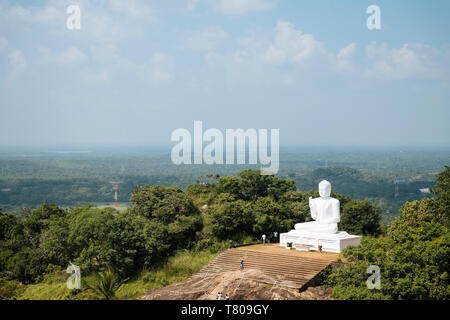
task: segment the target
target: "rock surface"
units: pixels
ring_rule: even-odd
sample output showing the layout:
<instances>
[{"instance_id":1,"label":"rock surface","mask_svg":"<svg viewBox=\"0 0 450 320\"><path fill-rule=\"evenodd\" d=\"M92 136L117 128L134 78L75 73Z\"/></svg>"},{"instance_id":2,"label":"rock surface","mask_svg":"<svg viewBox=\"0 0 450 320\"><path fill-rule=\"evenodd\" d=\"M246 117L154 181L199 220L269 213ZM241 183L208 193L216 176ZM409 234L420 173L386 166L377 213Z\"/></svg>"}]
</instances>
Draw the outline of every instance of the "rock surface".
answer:
<instances>
[{"instance_id":1,"label":"rock surface","mask_svg":"<svg viewBox=\"0 0 450 320\"><path fill-rule=\"evenodd\" d=\"M224 300L226 294L229 294L231 300L330 300L331 289L323 286L313 287L309 287L306 291L299 293L297 289L290 288L285 286L271 284L274 280L264 275L261 271L254 269L250 269L243 271L233 271L214 273L202 276L198 274L191 277L185 281L172 284L149 292L139 299L146 300L212 300L216 299L218 292L222 292ZM251 279L259 279L257 281Z\"/></svg>"}]
</instances>

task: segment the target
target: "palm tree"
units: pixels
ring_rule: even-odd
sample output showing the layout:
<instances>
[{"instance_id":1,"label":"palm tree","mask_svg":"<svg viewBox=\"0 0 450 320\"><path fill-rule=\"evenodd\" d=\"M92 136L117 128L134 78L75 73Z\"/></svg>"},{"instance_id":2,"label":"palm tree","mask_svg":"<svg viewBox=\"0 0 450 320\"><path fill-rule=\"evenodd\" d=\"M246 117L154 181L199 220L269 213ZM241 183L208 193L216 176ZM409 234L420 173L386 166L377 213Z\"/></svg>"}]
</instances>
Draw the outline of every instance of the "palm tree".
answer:
<instances>
[{"instance_id":1,"label":"palm tree","mask_svg":"<svg viewBox=\"0 0 450 320\"><path fill-rule=\"evenodd\" d=\"M91 284L86 283L87 289L91 289L97 294L107 300L111 300L115 299L116 293L122 285L128 279L121 279L112 269L108 268L107 270L98 273L94 282Z\"/></svg>"}]
</instances>

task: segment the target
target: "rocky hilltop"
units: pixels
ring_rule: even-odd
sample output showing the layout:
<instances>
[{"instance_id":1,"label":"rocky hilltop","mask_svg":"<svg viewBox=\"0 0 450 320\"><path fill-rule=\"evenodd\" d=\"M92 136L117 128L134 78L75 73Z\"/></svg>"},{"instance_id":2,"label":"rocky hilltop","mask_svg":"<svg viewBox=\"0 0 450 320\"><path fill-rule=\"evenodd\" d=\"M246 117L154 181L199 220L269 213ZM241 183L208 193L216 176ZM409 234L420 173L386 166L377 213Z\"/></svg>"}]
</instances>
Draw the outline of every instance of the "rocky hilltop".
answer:
<instances>
[{"instance_id":1,"label":"rocky hilltop","mask_svg":"<svg viewBox=\"0 0 450 320\"><path fill-rule=\"evenodd\" d=\"M296 289L283 286L270 284L272 279L259 270L253 269L249 269L245 271L236 271L220 272L203 276L205 277L193 276L185 281L172 284L149 292L140 298L143 300L215 300L219 291L223 294L223 299L227 293L232 300L330 300L331 289L323 286L311 287L301 293Z\"/></svg>"}]
</instances>

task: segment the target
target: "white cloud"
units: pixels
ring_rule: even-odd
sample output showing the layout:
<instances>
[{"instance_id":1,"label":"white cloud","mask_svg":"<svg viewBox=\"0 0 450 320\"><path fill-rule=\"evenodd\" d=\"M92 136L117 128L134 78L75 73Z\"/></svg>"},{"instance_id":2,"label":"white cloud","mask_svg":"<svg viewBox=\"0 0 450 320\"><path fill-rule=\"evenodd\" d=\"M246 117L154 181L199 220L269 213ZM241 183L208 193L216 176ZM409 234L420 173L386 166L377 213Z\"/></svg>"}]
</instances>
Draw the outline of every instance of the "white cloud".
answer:
<instances>
[{"instance_id":1,"label":"white cloud","mask_svg":"<svg viewBox=\"0 0 450 320\"><path fill-rule=\"evenodd\" d=\"M278 21L275 30L275 36L273 41L262 56L262 60L271 63L280 64L287 61L292 62L299 63L311 57L315 53L321 51L321 46L319 42L317 42L311 34L305 34L295 28L291 23L284 21Z\"/></svg>"},{"instance_id":2,"label":"white cloud","mask_svg":"<svg viewBox=\"0 0 450 320\"><path fill-rule=\"evenodd\" d=\"M100 72L89 73L85 73L83 77L88 83L93 84L106 83L110 81L111 80L111 76L109 72L107 71L98 71Z\"/></svg>"},{"instance_id":3,"label":"white cloud","mask_svg":"<svg viewBox=\"0 0 450 320\"><path fill-rule=\"evenodd\" d=\"M27 64L26 59L22 51L18 50L14 50L8 54L8 58L10 67L11 67L13 72L17 74L18 73L22 73L27 68Z\"/></svg>"},{"instance_id":4,"label":"white cloud","mask_svg":"<svg viewBox=\"0 0 450 320\"><path fill-rule=\"evenodd\" d=\"M26 9L21 6L16 5L12 7L11 8L9 12L11 15L22 19L28 19L32 18L32 14L31 10Z\"/></svg>"},{"instance_id":5,"label":"white cloud","mask_svg":"<svg viewBox=\"0 0 450 320\"><path fill-rule=\"evenodd\" d=\"M154 82L159 83L163 83L171 81L174 77L174 65L173 58L167 54L161 53L155 53L151 59L150 68L151 77Z\"/></svg>"},{"instance_id":6,"label":"white cloud","mask_svg":"<svg viewBox=\"0 0 450 320\"><path fill-rule=\"evenodd\" d=\"M4 52L7 48L8 47L8 43L7 39L1 36L0 37L0 53Z\"/></svg>"},{"instance_id":7,"label":"white cloud","mask_svg":"<svg viewBox=\"0 0 450 320\"><path fill-rule=\"evenodd\" d=\"M191 11L195 10L195 9L200 1L201 0L188 0L186 5L188 10Z\"/></svg>"},{"instance_id":8,"label":"white cloud","mask_svg":"<svg viewBox=\"0 0 450 320\"><path fill-rule=\"evenodd\" d=\"M354 70L354 65L352 61L353 56L354 56L356 45L355 43L352 43L347 46L341 49L337 55L334 61L334 66L337 71L346 72L350 72Z\"/></svg>"},{"instance_id":9,"label":"white cloud","mask_svg":"<svg viewBox=\"0 0 450 320\"><path fill-rule=\"evenodd\" d=\"M4 77L1 78L4 80L4 84L11 85L18 79L20 78L22 74L26 71L27 67L27 62L26 58L24 54L21 50L13 50L7 54L7 60L8 62L7 67L7 71Z\"/></svg>"},{"instance_id":10,"label":"white cloud","mask_svg":"<svg viewBox=\"0 0 450 320\"><path fill-rule=\"evenodd\" d=\"M219 27L211 26L200 31L196 33L193 33L186 37L181 46L184 49L195 51L212 51L217 49L225 42L230 38L229 34Z\"/></svg>"},{"instance_id":11,"label":"white cloud","mask_svg":"<svg viewBox=\"0 0 450 320\"><path fill-rule=\"evenodd\" d=\"M94 3L86 0L79 0L74 4L79 4L81 12L81 29L74 31L67 30L66 25L66 21L69 16L66 12L67 6L72 3L58 0L48 0L44 7L36 7L28 8L18 5L8 5L7 1L4 6L0 6L0 26L15 29L29 29L35 25L41 25L49 27L48 32L65 37L73 37L78 40L96 41L103 43L116 43L121 41L129 36L143 32L147 25L157 23L157 17L156 11L146 0L129 0L125 1L113 0L100 0Z\"/></svg>"},{"instance_id":12,"label":"white cloud","mask_svg":"<svg viewBox=\"0 0 450 320\"><path fill-rule=\"evenodd\" d=\"M66 25L62 23L66 22L67 16L65 12L59 8L51 6L45 8L36 10L36 11L33 15L33 19L38 23L48 25L58 26L62 26Z\"/></svg>"},{"instance_id":13,"label":"white cloud","mask_svg":"<svg viewBox=\"0 0 450 320\"><path fill-rule=\"evenodd\" d=\"M125 1L121 0L109 0L109 2L111 9L123 15L133 18L145 19L149 22L154 23L157 21L157 11L153 7L149 5L149 0L129 0Z\"/></svg>"},{"instance_id":14,"label":"white cloud","mask_svg":"<svg viewBox=\"0 0 450 320\"><path fill-rule=\"evenodd\" d=\"M368 45L366 47L365 52L367 57L370 58L380 58L384 57L388 52L388 47L386 43L381 44L377 44L377 43L373 41Z\"/></svg>"},{"instance_id":15,"label":"white cloud","mask_svg":"<svg viewBox=\"0 0 450 320\"><path fill-rule=\"evenodd\" d=\"M346 47L342 48L336 57L340 60L347 60L351 58L352 58L353 55L355 50L356 45L355 43L351 43L351 44Z\"/></svg>"},{"instance_id":16,"label":"white cloud","mask_svg":"<svg viewBox=\"0 0 450 320\"><path fill-rule=\"evenodd\" d=\"M394 48L389 50L386 44L377 45L376 43L372 43L367 46L366 51L367 57L373 60L372 65L364 71L367 77L380 78L405 79L432 78L438 77L440 73L436 63L440 55L440 51L426 45L406 43L399 48Z\"/></svg>"},{"instance_id":17,"label":"white cloud","mask_svg":"<svg viewBox=\"0 0 450 320\"><path fill-rule=\"evenodd\" d=\"M233 48L227 47L227 51L217 52L210 52L205 55L205 61L210 71L220 75L219 79L223 79L228 87L243 86L273 86L274 84L293 85L300 79L307 77L308 72L316 67L318 61L321 66L329 62L321 43L310 34L305 33L295 28L293 24L283 21L278 21L272 33L262 32L254 32L244 37L233 41L237 45Z\"/></svg>"},{"instance_id":18,"label":"white cloud","mask_svg":"<svg viewBox=\"0 0 450 320\"><path fill-rule=\"evenodd\" d=\"M216 8L222 13L228 15L242 15L248 13L248 12L265 10L273 8L276 4L272 1L258 0L219 0L219 4L216 4Z\"/></svg>"},{"instance_id":19,"label":"white cloud","mask_svg":"<svg viewBox=\"0 0 450 320\"><path fill-rule=\"evenodd\" d=\"M60 57L60 62L65 65L78 63L86 61L88 59L87 55L86 55L77 48L75 47L71 47L62 53Z\"/></svg>"},{"instance_id":20,"label":"white cloud","mask_svg":"<svg viewBox=\"0 0 450 320\"><path fill-rule=\"evenodd\" d=\"M65 22L66 16L61 1L56 8L51 2L46 7L29 9L19 5L6 5L0 8L0 22L3 26L8 25L22 28L34 24L39 24L56 26Z\"/></svg>"},{"instance_id":21,"label":"white cloud","mask_svg":"<svg viewBox=\"0 0 450 320\"><path fill-rule=\"evenodd\" d=\"M285 51L272 45L270 45L266 52L262 55L262 60L276 64L280 64L286 61L286 55Z\"/></svg>"}]
</instances>

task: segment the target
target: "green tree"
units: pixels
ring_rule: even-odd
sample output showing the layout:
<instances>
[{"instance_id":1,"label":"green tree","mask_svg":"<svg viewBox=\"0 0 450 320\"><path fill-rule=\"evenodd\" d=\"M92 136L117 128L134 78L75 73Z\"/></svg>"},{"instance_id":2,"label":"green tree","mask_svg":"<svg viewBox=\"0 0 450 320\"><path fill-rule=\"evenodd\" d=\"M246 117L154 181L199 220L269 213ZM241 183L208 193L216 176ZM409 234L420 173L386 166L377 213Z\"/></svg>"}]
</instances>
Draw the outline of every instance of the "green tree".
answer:
<instances>
[{"instance_id":1,"label":"green tree","mask_svg":"<svg viewBox=\"0 0 450 320\"><path fill-rule=\"evenodd\" d=\"M14 215L7 213L2 212L1 207L0 209L0 241L2 241L7 240L11 238L11 233L18 222L16 217Z\"/></svg>"},{"instance_id":2,"label":"green tree","mask_svg":"<svg viewBox=\"0 0 450 320\"><path fill-rule=\"evenodd\" d=\"M152 186L154 187L147 186L143 187L137 187L131 197L131 201L133 205L129 210L130 214L142 216L152 221L152 225L158 233L166 235L159 240L172 251L178 249L187 248L194 245L196 232L202 230L202 219L199 211L192 199L187 196L181 189L172 187Z\"/></svg>"},{"instance_id":3,"label":"green tree","mask_svg":"<svg viewBox=\"0 0 450 320\"><path fill-rule=\"evenodd\" d=\"M252 212L249 209L249 204L242 200L230 201L230 196L226 194L222 194L219 199L218 203L208 209L208 213L205 217L205 228L210 235L218 237L220 239L232 239L241 234L251 234L254 220Z\"/></svg>"},{"instance_id":4,"label":"green tree","mask_svg":"<svg viewBox=\"0 0 450 320\"><path fill-rule=\"evenodd\" d=\"M254 201L259 197L271 196L276 200L286 192L295 190L295 181L290 181L278 178L271 175L261 175L261 170L252 170L245 170L239 173L237 177L228 177L220 178L218 182L217 191L220 193L228 193L236 197L236 198L248 201Z\"/></svg>"},{"instance_id":5,"label":"green tree","mask_svg":"<svg viewBox=\"0 0 450 320\"><path fill-rule=\"evenodd\" d=\"M24 289L24 288L18 281L14 280L9 280L6 278L0 278L0 300L15 300L20 294Z\"/></svg>"},{"instance_id":6,"label":"green tree","mask_svg":"<svg viewBox=\"0 0 450 320\"><path fill-rule=\"evenodd\" d=\"M333 296L339 299L429 299L449 300L450 296L450 280L449 276L450 264L448 258L450 254L450 232L443 215L450 213L443 210L445 203L441 198L425 199L404 204L400 216L394 220L385 237L376 238L364 237L359 246L346 248L342 254L348 260L344 268L334 270L327 279L329 285L333 287ZM370 264L379 266L381 271L381 290L369 290L365 284L368 276L365 272ZM448 185L440 184L442 194L447 192ZM448 168L442 174L446 177Z\"/></svg>"},{"instance_id":7,"label":"green tree","mask_svg":"<svg viewBox=\"0 0 450 320\"><path fill-rule=\"evenodd\" d=\"M291 229L296 222L294 214L290 211L291 207L282 203L275 201L270 197L266 197L262 198L258 198L251 206L251 210L254 215L255 221L253 225L253 232L255 236L259 238L263 234L269 234L274 231L285 232Z\"/></svg>"},{"instance_id":8,"label":"green tree","mask_svg":"<svg viewBox=\"0 0 450 320\"><path fill-rule=\"evenodd\" d=\"M114 210L109 208L103 209L81 208L70 213L69 224L69 231L67 243L71 251L70 257L78 264L89 270L101 269L106 266L110 266L119 272L123 276L129 276L141 269L142 267L147 266L154 260L159 260L161 247L157 245L158 240L154 238L155 234L152 231L152 226L146 218L128 213L114 214Z\"/></svg>"},{"instance_id":9,"label":"green tree","mask_svg":"<svg viewBox=\"0 0 450 320\"><path fill-rule=\"evenodd\" d=\"M376 236L381 233L381 229L380 225L382 209L370 203L366 199L363 201L359 201L353 200L348 202L343 206L341 216L339 227L340 230L344 230L351 234L366 235L372 235Z\"/></svg>"},{"instance_id":10,"label":"green tree","mask_svg":"<svg viewBox=\"0 0 450 320\"><path fill-rule=\"evenodd\" d=\"M95 279L92 283L84 282L84 284L88 290L91 290L103 299L108 300L115 300L117 292L120 288L126 281L126 279L120 279L119 275L114 272L113 270L108 268L108 269L102 272L97 273Z\"/></svg>"},{"instance_id":11,"label":"green tree","mask_svg":"<svg viewBox=\"0 0 450 320\"><path fill-rule=\"evenodd\" d=\"M236 197L241 197L241 194L240 181L237 177L231 176L227 177L225 177L219 178L217 188L217 192L220 193L227 193Z\"/></svg>"}]
</instances>

